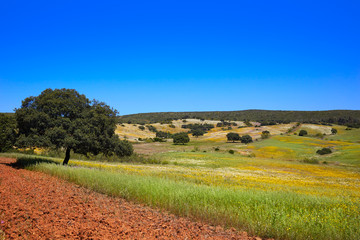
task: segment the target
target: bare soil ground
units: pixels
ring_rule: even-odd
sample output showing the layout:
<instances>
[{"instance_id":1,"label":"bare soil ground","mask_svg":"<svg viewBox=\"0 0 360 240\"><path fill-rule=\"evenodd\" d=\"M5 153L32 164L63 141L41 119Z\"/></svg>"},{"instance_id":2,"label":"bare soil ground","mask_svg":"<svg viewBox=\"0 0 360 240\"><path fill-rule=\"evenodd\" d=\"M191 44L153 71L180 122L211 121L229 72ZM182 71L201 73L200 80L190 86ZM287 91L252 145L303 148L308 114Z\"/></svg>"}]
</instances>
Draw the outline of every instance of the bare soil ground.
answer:
<instances>
[{"instance_id":1,"label":"bare soil ground","mask_svg":"<svg viewBox=\"0 0 360 240\"><path fill-rule=\"evenodd\" d=\"M0 158L0 240L5 233L5 239L260 239L258 238L250 237L244 232L239 232L234 229L225 230L220 227L214 227L199 222L195 222L166 213L162 213L151 208L129 202L119 198L112 198L86 189L42 173L28 171L28 170L12 168L9 164L15 161L15 159L5 158Z\"/></svg>"}]
</instances>

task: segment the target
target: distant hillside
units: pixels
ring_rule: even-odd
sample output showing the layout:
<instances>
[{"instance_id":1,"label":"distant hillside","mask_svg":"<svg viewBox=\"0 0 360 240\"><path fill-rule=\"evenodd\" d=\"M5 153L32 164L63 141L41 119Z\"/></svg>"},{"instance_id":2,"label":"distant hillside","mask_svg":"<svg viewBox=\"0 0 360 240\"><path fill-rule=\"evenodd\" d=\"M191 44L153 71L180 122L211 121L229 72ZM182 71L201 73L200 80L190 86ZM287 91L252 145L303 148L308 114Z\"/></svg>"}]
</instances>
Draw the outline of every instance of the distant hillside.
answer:
<instances>
[{"instance_id":1,"label":"distant hillside","mask_svg":"<svg viewBox=\"0 0 360 240\"><path fill-rule=\"evenodd\" d=\"M147 113L143 113L120 116L118 121L125 123L144 123L167 122L171 120L194 118L199 119L218 120L241 121L248 120L261 122L265 123L272 122L282 123L291 122L316 123L330 123L353 126L360 126L360 110L341 110L319 111L284 111L262 110L244 110L242 111L222 111L200 112L169 112Z\"/></svg>"}]
</instances>

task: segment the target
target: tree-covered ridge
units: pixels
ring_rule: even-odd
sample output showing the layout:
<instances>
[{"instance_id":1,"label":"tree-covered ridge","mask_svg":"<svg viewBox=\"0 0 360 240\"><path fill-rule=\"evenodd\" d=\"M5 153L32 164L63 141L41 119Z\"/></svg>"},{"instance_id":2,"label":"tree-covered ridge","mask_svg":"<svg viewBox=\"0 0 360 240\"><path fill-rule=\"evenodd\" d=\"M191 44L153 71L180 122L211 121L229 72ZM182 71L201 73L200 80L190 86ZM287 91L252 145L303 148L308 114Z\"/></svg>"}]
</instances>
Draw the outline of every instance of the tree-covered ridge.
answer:
<instances>
[{"instance_id":1,"label":"tree-covered ridge","mask_svg":"<svg viewBox=\"0 0 360 240\"><path fill-rule=\"evenodd\" d=\"M326 123L352 126L353 127L360 127L360 110L340 110L318 111L292 111L258 110L244 110L242 111L220 111L198 112L168 112L146 113L132 114L119 117L119 121L123 123L148 123L163 122L171 120L192 118L199 119L217 120L240 121L248 120L252 121L256 121L264 123L274 122L281 123L292 122L315 123Z\"/></svg>"}]
</instances>

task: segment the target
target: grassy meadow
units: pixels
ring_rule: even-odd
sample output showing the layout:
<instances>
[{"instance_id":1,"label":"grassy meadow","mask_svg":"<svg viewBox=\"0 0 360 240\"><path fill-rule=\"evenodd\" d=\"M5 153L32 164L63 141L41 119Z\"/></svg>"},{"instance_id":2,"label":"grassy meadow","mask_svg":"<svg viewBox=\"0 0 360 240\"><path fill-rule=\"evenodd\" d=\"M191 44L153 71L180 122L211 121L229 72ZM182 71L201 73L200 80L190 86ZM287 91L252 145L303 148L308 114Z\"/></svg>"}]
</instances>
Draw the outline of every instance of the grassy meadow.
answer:
<instances>
[{"instance_id":1,"label":"grassy meadow","mask_svg":"<svg viewBox=\"0 0 360 240\"><path fill-rule=\"evenodd\" d=\"M198 138L192 137L190 143L183 145L174 145L170 142L136 142L134 146L135 150L146 158L156 159L146 164L139 162L125 162L70 159L70 167L60 166L61 158L37 157L17 154L19 164L25 164L28 169L44 172L109 195L123 197L130 200L170 211L175 214L227 227L234 227L258 236L279 239L360 239L360 129L345 130L344 126L326 126L307 124L300 125L287 135L287 131L296 123L259 127L233 127L233 129L214 128L208 133ZM153 137L156 135L148 130L141 130L135 124L124 124L117 129L119 135L135 142L136 138ZM247 145L238 142L226 143L227 132L237 132L241 134L250 134L255 141ZM182 132L181 124L174 121L175 128L165 124L155 125L160 131ZM317 155L316 151L324 147L332 148L333 153L326 155ZM260 139L261 133L264 129L270 131L271 135L270 139ZM309 135L304 137L298 136L300 129L307 130ZM338 129L337 135L331 135L331 127ZM317 133L325 134L321 138L315 137ZM234 155L228 152L234 149ZM244 125L240 121L238 126ZM195 122L200 120L188 120Z\"/></svg>"}]
</instances>

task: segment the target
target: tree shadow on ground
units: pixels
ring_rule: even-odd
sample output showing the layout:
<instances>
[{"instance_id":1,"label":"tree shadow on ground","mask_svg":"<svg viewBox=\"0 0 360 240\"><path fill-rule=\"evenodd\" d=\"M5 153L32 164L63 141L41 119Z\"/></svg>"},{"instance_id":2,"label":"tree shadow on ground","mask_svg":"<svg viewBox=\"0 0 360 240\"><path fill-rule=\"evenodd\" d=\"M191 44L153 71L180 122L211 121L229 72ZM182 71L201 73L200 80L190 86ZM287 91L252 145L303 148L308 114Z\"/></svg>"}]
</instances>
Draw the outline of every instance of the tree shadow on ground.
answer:
<instances>
[{"instance_id":1,"label":"tree shadow on ground","mask_svg":"<svg viewBox=\"0 0 360 240\"><path fill-rule=\"evenodd\" d=\"M38 164L42 163L46 163L59 164L59 163L52 160L42 158L34 157L20 157L15 160L17 161L12 163L6 164L14 168L18 169L25 168L29 166Z\"/></svg>"}]
</instances>

